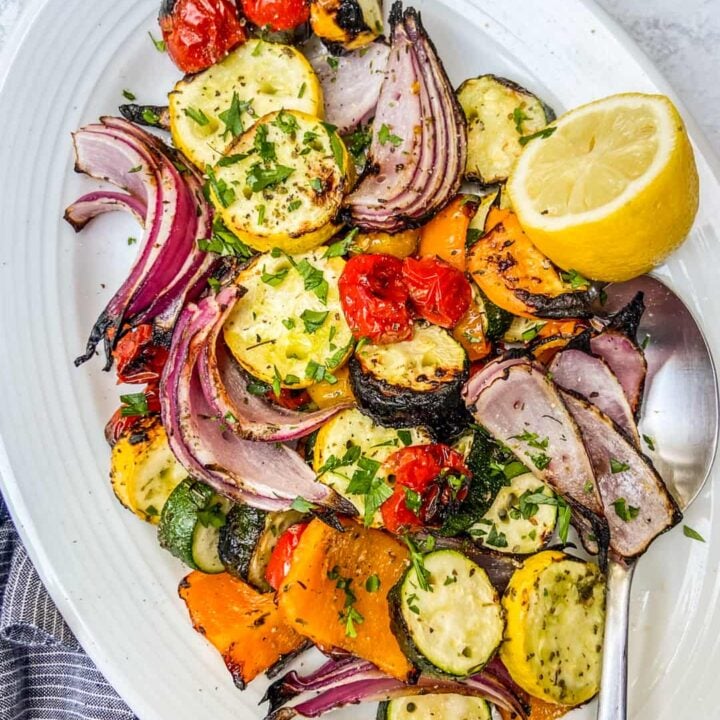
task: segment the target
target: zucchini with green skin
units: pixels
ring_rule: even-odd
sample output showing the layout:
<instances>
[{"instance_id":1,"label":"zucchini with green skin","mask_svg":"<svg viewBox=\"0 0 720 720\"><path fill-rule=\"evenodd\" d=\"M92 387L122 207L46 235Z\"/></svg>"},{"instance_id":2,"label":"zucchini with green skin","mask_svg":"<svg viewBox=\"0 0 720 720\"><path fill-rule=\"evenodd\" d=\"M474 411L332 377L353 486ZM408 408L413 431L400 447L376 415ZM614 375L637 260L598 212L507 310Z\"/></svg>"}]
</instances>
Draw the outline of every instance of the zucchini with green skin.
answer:
<instances>
[{"instance_id":1,"label":"zucchini with green skin","mask_svg":"<svg viewBox=\"0 0 720 720\"><path fill-rule=\"evenodd\" d=\"M352 357L349 364L352 389L360 408L380 424L396 428L419 426L427 427L433 435L440 439L455 438L469 425L469 419L460 392L468 376L468 362L465 350L448 332L435 325L417 322L412 339L387 345L364 344Z\"/></svg>"},{"instance_id":2,"label":"zucchini with green skin","mask_svg":"<svg viewBox=\"0 0 720 720\"><path fill-rule=\"evenodd\" d=\"M188 478L178 485L167 500L161 514L158 535L160 545L191 568L207 573L218 573L224 570L218 551L220 529L225 523L225 517L229 507L229 501L219 496L208 486Z\"/></svg>"},{"instance_id":3,"label":"zucchini with green skin","mask_svg":"<svg viewBox=\"0 0 720 720\"><path fill-rule=\"evenodd\" d=\"M540 131L556 118L554 112L532 93L512 81L493 75L485 75L464 82L457 92L458 99L465 113L468 123L468 156L466 168L466 178L486 184L493 184L506 181L513 166L523 148L524 138Z\"/></svg>"},{"instance_id":4,"label":"zucchini with green skin","mask_svg":"<svg viewBox=\"0 0 720 720\"><path fill-rule=\"evenodd\" d=\"M479 698L450 694L429 694L396 699L380 704L375 720L491 720L491 713L487 702Z\"/></svg>"},{"instance_id":5,"label":"zucchini with green skin","mask_svg":"<svg viewBox=\"0 0 720 720\"><path fill-rule=\"evenodd\" d=\"M502 642L505 623L499 596L484 570L471 560L456 550L437 550L415 561L388 595L391 612L391 627L401 647L417 668L426 672L455 677L467 677L480 671L491 658Z\"/></svg>"},{"instance_id":6,"label":"zucchini with green skin","mask_svg":"<svg viewBox=\"0 0 720 720\"><path fill-rule=\"evenodd\" d=\"M500 488L491 506L480 521L471 527L469 532L477 542L500 552L518 554L531 554L543 548L553 535L557 519L557 506L554 493L548 486L536 479L532 473L524 473L511 479L509 486Z\"/></svg>"},{"instance_id":7,"label":"zucchini with green skin","mask_svg":"<svg viewBox=\"0 0 720 720\"><path fill-rule=\"evenodd\" d=\"M219 557L226 571L234 576L247 582L262 592L270 592L272 589L265 579L265 571L273 550L280 536L292 525L300 521L304 515L296 511L274 512L269 513L243 504L237 504L228 512L225 525L220 529L219 542Z\"/></svg>"}]
</instances>

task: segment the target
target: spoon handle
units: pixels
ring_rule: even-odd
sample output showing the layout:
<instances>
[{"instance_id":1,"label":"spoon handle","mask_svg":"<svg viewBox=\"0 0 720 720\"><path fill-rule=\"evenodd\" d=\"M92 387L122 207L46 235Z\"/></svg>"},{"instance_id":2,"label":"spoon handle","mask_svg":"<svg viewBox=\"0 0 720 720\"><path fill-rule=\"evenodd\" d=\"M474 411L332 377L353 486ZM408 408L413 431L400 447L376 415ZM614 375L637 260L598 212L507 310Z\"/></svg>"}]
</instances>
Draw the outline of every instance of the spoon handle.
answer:
<instances>
[{"instance_id":1,"label":"spoon handle","mask_svg":"<svg viewBox=\"0 0 720 720\"><path fill-rule=\"evenodd\" d=\"M607 578L606 619L605 627L601 686L597 720L627 720L627 655L629 608L630 594L635 565L632 561L626 566L610 561Z\"/></svg>"}]
</instances>

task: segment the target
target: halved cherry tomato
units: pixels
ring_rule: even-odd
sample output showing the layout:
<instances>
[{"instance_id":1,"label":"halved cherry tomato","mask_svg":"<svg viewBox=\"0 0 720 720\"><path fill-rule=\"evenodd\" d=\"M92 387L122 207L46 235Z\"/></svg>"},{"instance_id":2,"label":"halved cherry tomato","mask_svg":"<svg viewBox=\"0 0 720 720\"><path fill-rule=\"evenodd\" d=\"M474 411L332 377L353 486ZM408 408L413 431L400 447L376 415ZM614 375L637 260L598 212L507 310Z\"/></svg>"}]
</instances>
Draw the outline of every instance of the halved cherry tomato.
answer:
<instances>
[{"instance_id":1,"label":"halved cherry tomato","mask_svg":"<svg viewBox=\"0 0 720 720\"><path fill-rule=\"evenodd\" d=\"M408 292L402 277L403 261L394 256L382 254L357 255L347 262L339 281L340 298L346 319L355 338L365 337L374 343L387 344L409 339L412 335L412 320L407 306Z\"/></svg>"},{"instance_id":2,"label":"halved cherry tomato","mask_svg":"<svg viewBox=\"0 0 720 720\"><path fill-rule=\"evenodd\" d=\"M310 17L310 9L308 0L241 0L243 13L248 20L260 28L265 28L275 31L284 31L291 30L307 22Z\"/></svg>"},{"instance_id":3,"label":"halved cherry tomato","mask_svg":"<svg viewBox=\"0 0 720 720\"><path fill-rule=\"evenodd\" d=\"M232 49L247 40L247 32L244 22L239 15L235 0L163 0L159 17L159 22L168 53L178 68L187 73L197 73L209 67L220 60Z\"/></svg>"},{"instance_id":4,"label":"halved cherry tomato","mask_svg":"<svg viewBox=\"0 0 720 720\"><path fill-rule=\"evenodd\" d=\"M472 299L472 289L464 274L444 261L437 258L425 258L417 259L410 257L403 260L402 273L413 307L419 315L430 322L446 328L453 328L467 312Z\"/></svg>"},{"instance_id":5,"label":"halved cherry tomato","mask_svg":"<svg viewBox=\"0 0 720 720\"><path fill-rule=\"evenodd\" d=\"M266 568L265 578L268 583L273 589L278 590L290 569L293 554L298 545L303 534L310 523L299 523L287 529L280 537L272 552L270 559Z\"/></svg>"},{"instance_id":6,"label":"halved cherry tomato","mask_svg":"<svg viewBox=\"0 0 720 720\"><path fill-rule=\"evenodd\" d=\"M451 496L462 498L462 493L468 492L463 486L453 488L448 485L447 478L451 476L469 478L470 472L466 466L462 455L445 444L432 444L408 447L397 451L386 459L384 466L389 478L394 478L395 485L393 495L380 507L385 528L394 533L407 529L419 528L431 524L438 514L438 503L447 503ZM408 504L409 497L413 500Z\"/></svg>"},{"instance_id":7,"label":"halved cherry tomato","mask_svg":"<svg viewBox=\"0 0 720 720\"><path fill-rule=\"evenodd\" d=\"M153 344L153 329L151 324L142 324L130 330L121 336L113 352L113 356L116 362L118 379L118 383L137 384L158 382L168 356L168 349Z\"/></svg>"},{"instance_id":8,"label":"halved cherry tomato","mask_svg":"<svg viewBox=\"0 0 720 720\"><path fill-rule=\"evenodd\" d=\"M461 195L456 198L443 210L422 228L418 255L422 257L439 257L460 271L464 271L466 263L466 245L469 226L478 208L477 201L473 201L472 196Z\"/></svg>"}]
</instances>

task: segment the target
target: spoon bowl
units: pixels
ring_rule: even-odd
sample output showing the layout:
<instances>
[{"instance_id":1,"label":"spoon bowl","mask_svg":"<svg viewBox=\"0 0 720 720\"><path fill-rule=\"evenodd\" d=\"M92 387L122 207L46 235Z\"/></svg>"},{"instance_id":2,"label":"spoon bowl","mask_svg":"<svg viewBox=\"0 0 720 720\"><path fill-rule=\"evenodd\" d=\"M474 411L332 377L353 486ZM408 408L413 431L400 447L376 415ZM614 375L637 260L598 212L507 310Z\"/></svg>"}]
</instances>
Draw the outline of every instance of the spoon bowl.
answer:
<instances>
[{"instance_id":1,"label":"spoon bowl","mask_svg":"<svg viewBox=\"0 0 720 720\"><path fill-rule=\"evenodd\" d=\"M606 287L608 299L603 310L611 313L621 309L640 291L644 293L646 310L639 327L638 338L645 347L648 369L639 429L643 439L644 448L683 511L697 497L709 476L717 450L719 418L718 384L713 360L700 327L683 301L661 281L651 276L644 276L631 281ZM607 604L601 688L597 720L627 720L627 640L630 592L635 561L626 565L611 561L608 571Z\"/></svg>"}]
</instances>

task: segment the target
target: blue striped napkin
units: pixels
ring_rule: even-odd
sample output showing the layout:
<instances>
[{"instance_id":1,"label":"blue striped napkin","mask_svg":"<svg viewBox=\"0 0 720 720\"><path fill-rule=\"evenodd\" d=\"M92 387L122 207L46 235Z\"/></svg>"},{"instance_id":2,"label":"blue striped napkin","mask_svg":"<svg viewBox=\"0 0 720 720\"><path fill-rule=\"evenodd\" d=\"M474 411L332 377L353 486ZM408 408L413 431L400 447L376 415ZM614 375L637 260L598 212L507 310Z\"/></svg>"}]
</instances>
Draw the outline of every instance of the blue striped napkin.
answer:
<instances>
[{"instance_id":1,"label":"blue striped napkin","mask_svg":"<svg viewBox=\"0 0 720 720\"><path fill-rule=\"evenodd\" d=\"M0 720L135 720L135 716L115 692L85 653L59 613L41 582L19 538L0 494Z\"/></svg>"}]
</instances>

